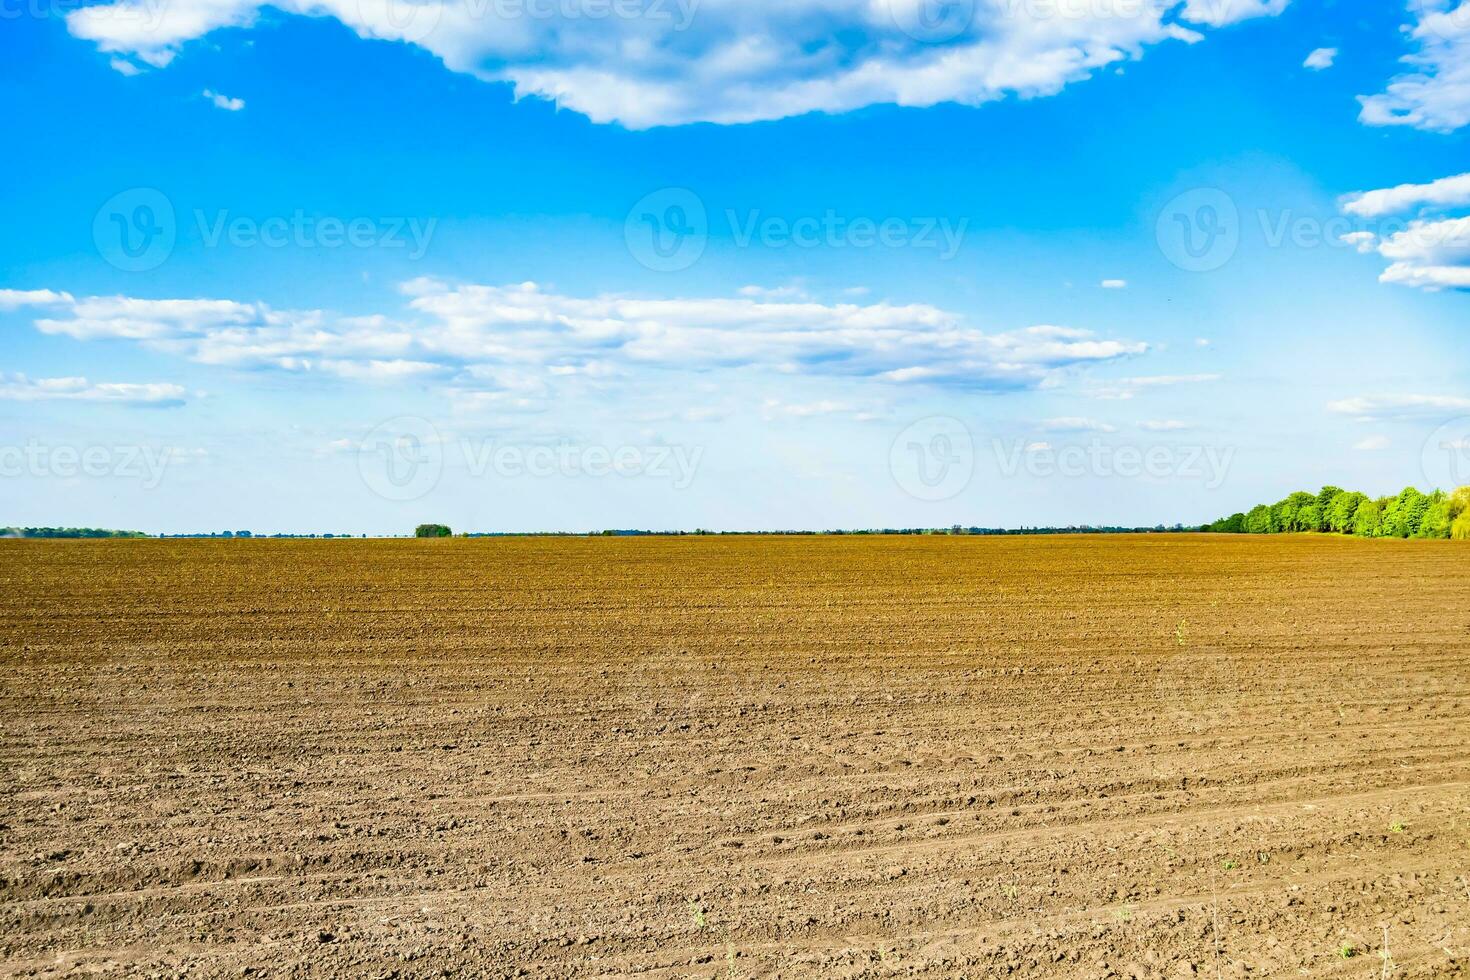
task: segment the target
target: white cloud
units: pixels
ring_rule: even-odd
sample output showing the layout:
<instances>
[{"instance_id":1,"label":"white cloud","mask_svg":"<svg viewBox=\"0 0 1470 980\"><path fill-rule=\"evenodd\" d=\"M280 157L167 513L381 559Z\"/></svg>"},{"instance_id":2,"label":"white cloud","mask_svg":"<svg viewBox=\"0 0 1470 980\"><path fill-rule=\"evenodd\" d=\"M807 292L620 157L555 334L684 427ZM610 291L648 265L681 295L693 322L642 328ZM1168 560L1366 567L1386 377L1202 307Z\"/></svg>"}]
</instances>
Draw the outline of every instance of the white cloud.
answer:
<instances>
[{"instance_id":1,"label":"white cloud","mask_svg":"<svg viewBox=\"0 0 1470 980\"><path fill-rule=\"evenodd\" d=\"M1105 279L1100 284L1102 289L1117 290L1125 289L1128 284L1126 280L1120 279Z\"/></svg>"},{"instance_id":2,"label":"white cloud","mask_svg":"<svg viewBox=\"0 0 1470 980\"><path fill-rule=\"evenodd\" d=\"M334 17L360 36L414 44L434 54L451 70L511 85L516 98L539 97L600 121L641 128L703 121L728 124L775 119L817 111L838 113L880 103L919 107L948 102L975 105L1009 97L1038 98L1142 56L1147 47L1168 41L1200 41L1191 25L1222 26L1250 18L1280 14L1288 0L1191 0L1185 5L1118 0L1062 5L986 0L951 7L969 15L940 25L938 35L922 14L924 0L640 0L622 4L576 0L560 4L462 3L457 0L280 0L272 6L289 14ZM266 4L261 0L118 0L76 9L66 16L70 33L125 61L165 67L187 43L224 27L250 27Z\"/></svg>"},{"instance_id":3,"label":"white cloud","mask_svg":"<svg viewBox=\"0 0 1470 980\"><path fill-rule=\"evenodd\" d=\"M1454 412L1470 412L1470 397L1410 394L1387 396L1362 396L1330 402L1328 408L1331 412L1355 417L1362 422L1401 419L1433 418Z\"/></svg>"},{"instance_id":4,"label":"white cloud","mask_svg":"<svg viewBox=\"0 0 1470 980\"><path fill-rule=\"evenodd\" d=\"M65 305L73 302L73 298L67 293L48 290L22 290L0 289L0 311L12 311L23 307Z\"/></svg>"},{"instance_id":5,"label":"white cloud","mask_svg":"<svg viewBox=\"0 0 1470 980\"><path fill-rule=\"evenodd\" d=\"M1281 14L1289 4L1289 0L1187 0L1184 11L1184 18L1193 22L1218 27L1265 16L1275 16Z\"/></svg>"},{"instance_id":6,"label":"white cloud","mask_svg":"<svg viewBox=\"0 0 1470 980\"><path fill-rule=\"evenodd\" d=\"M95 402L117 402L143 404L180 404L184 399L186 390L180 385L157 383L93 383L82 377L31 379L23 374L0 374L0 399L23 401L64 400Z\"/></svg>"},{"instance_id":7,"label":"white cloud","mask_svg":"<svg viewBox=\"0 0 1470 980\"><path fill-rule=\"evenodd\" d=\"M764 287L756 285L748 285L741 288L738 293L743 297L766 300L808 299L809 295L804 288L796 284L789 284L777 287Z\"/></svg>"},{"instance_id":8,"label":"white cloud","mask_svg":"<svg viewBox=\"0 0 1470 980\"><path fill-rule=\"evenodd\" d=\"M120 338L209 365L329 374L350 380L388 383L436 378L458 391L484 393L480 403L531 401L549 396L548 381L602 384L638 368L704 372L748 369L795 375L853 377L895 384L918 383L976 389L1024 389L1052 382L1070 370L1145 353L1146 343L1100 338L1086 330L1046 325L990 333L966 325L958 315L926 304L769 302L748 298L653 299L622 296L573 297L547 292L532 282L513 286L454 285L421 278L403 285L406 307L395 316L336 317L322 310L276 311L261 303L203 299L146 300L122 296L76 298L48 291L2 293L0 301L46 311L34 324L43 332L86 340Z\"/></svg>"},{"instance_id":9,"label":"white cloud","mask_svg":"<svg viewBox=\"0 0 1470 980\"><path fill-rule=\"evenodd\" d=\"M1418 49L1402 59L1408 70L1393 78L1381 94L1360 97L1362 123L1375 126L1403 125L1430 131L1451 132L1470 123L1470 0L1410 0L1409 9L1417 14L1417 22L1406 33Z\"/></svg>"},{"instance_id":10,"label":"white cloud","mask_svg":"<svg viewBox=\"0 0 1470 980\"><path fill-rule=\"evenodd\" d=\"M134 77L142 72L136 65L121 58L112 58L109 63L111 68L126 77Z\"/></svg>"},{"instance_id":11,"label":"white cloud","mask_svg":"<svg viewBox=\"0 0 1470 980\"><path fill-rule=\"evenodd\" d=\"M1191 374L1189 375L1169 375L1134 377L1106 382L1085 392L1091 397L1107 400L1130 400L1143 391L1166 387L1211 383L1221 380L1220 374Z\"/></svg>"},{"instance_id":12,"label":"white cloud","mask_svg":"<svg viewBox=\"0 0 1470 980\"><path fill-rule=\"evenodd\" d=\"M792 419L804 419L816 417L839 415L853 416L874 414L862 411L848 403L831 400L823 400L806 403L791 403L776 399L767 399L762 406L762 416L767 422L783 418Z\"/></svg>"},{"instance_id":13,"label":"white cloud","mask_svg":"<svg viewBox=\"0 0 1470 980\"><path fill-rule=\"evenodd\" d=\"M237 112L245 108L245 102L241 99L226 96L206 88L202 93L203 97L208 100L218 109L231 112Z\"/></svg>"},{"instance_id":14,"label":"white cloud","mask_svg":"<svg viewBox=\"0 0 1470 980\"><path fill-rule=\"evenodd\" d=\"M1311 52L1304 61L1303 66L1314 71L1320 71L1332 68L1339 52L1337 48L1318 48Z\"/></svg>"},{"instance_id":15,"label":"white cloud","mask_svg":"<svg viewBox=\"0 0 1470 980\"><path fill-rule=\"evenodd\" d=\"M1391 445L1390 441L1386 436L1378 435L1366 437L1360 440L1353 445L1353 449L1357 451L1379 451L1388 449Z\"/></svg>"},{"instance_id":16,"label":"white cloud","mask_svg":"<svg viewBox=\"0 0 1470 980\"><path fill-rule=\"evenodd\" d=\"M1083 417L1060 417L1046 420L1041 423L1041 427L1046 431L1062 433L1081 433L1085 432L1112 433L1117 431L1115 426L1099 420Z\"/></svg>"},{"instance_id":17,"label":"white cloud","mask_svg":"<svg viewBox=\"0 0 1470 980\"><path fill-rule=\"evenodd\" d=\"M1470 205L1470 173L1434 180L1426 184L1404 184L1391 188L1357 193L1345 197L1342 202L1342 209L1346 214L1372 219L1405 212L1422 205L1432 205L1443 207Z\"/></svg>"},{"instance_id":18,"label":"white cloud","mask_svg":"<svg viewBox=\"0 0 1470 980\"><path fill-rule=\"evenodd\" d=\"M1196 427L1191 423L1178 420L1150 420L1139 423L1139 427L1146 431L1159 432L1187 431Z\"/></svg>"},{"instance_id":19,"label":"white cloud","mask_svg":"<svg viewBox=\"0 0 1470 980\"><path fill-rule=\"evenodd\" d=\"M1382 237L1370 232L1355 232L1341 236L1341 240L1356 247L1361 254L1377 253L1392 263L1380 276L1380 282L1404 285L1429 291L1470 288L1470 217L1439 220L1416 220L1399 230Z\"/></svg>"}]
</instances>

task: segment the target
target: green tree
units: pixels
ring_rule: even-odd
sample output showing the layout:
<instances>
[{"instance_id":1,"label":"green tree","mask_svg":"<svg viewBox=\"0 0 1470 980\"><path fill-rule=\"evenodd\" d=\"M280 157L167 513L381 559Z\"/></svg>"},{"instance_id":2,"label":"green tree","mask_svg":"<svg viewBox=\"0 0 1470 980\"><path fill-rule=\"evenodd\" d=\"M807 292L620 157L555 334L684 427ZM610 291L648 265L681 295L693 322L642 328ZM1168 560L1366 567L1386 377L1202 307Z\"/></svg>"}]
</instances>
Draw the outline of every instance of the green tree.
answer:
<instances>
[{"instance_id":1,"label":"green tree","mask_svg":"<svg viewBox=\"0 0 1470 980\"><path fill-rule=\"evenodd\" d=\"M1236 513L1227 518L1223 518L1214 522L1208 527L1212 532L1238 534L1246 532L1247 515L1243 513Z\"/></svg>"},{"instance_id":2,"label":"green tree","mask_svg":"<svg viewBox=\"0 0 1470 980\"><path fill-rule=\"evenodd\" d=\"M1317 504L1319 516L1319 525L1315 530L1324 531L1332 530L1329 519L1334 504L1341 498L1348 495L1343 489L1335 486L1325 486L1317 495Z\"/></svg>"},{"instance_id":3,"label":"green tree","mask_svg":"<svg viewBox=\"0 0 1470 980\"><path fill-rule=\"evenodd\" d=\"M1300 516L1303 508L1316 504L1315 495L1300 491L1292 494L1272 508L1273 530L1278 533L1306 530Z\"/></svg>"},{"instance_id":4,"label":"green tree","mask_svg":"<svg viewBox=\"0 0 1470 980\"><path fill-rule=\"evenodd\" d=\"M1304 505L1296 514L1296 530L1316 532L1322 529L1321 511L1319 505L1314 502Z\"/></svg>"},{"instance_id":5,"label":"green tree","mask_svg":"<svg viewBox=\"0 0 1470 980\"><path fill-rule=\"evenodd\" d=\"M440 524L422 524L417 527L415 531L415 537L420 538L446 538L452 536L452 531L448 526Z\"/></svg>"},{"instance_id":6,"label":"green tree","mask_svg":"<svg viewBox=\"0 0 1470 980\"><path fill-rule=\"evenodd\" d=\"M1326 525L1328 530L1343 534L1350 534L1354 532L1354 518L1359 506L1368 499L1363 493L1341 493L1334 497L1326 513Z\"/></svg>"},{"instance_id":7,"label":"green tree","mask_svg":"<svg viewBox=\"0 0 1470 980\"><path fill-rule=\"evenodd\" d=\"M1450 515L1450 499L1444 492L1437 490L1428 497L1428 504L1414 537L1426 539L1445 539L1449 537L1452 523Z\"/></svg>"},{"instance_id":8,"label":"green tree","mask_svg":"<svg viewBox=\"0 0 1470 980\"><path fill-rule=\"evenodd\" d=\"M1415 488L1407 486L1399 495L1391 499L1383 511L1382 536L1387 537L1408 538L1415 535L1429 506L1429 499Z\"/></svg>"},{"instance_id":9,"label":"green tree","mask_svg":"<svg viewBox=\"0 0 1470 980\"><path fill-rule=\"evenodd\" d=\"M1449 515L1451 519L1450 537L1455 540L1470 540L1470 487L1461 487L1452 493L1448 499Z\"/></svg>"},{"instance_id":10,"label":"green tree","mask_svg":"<svg viewBox=\"0 0 1470 980\"><path fill-rule=\"evenodd\" d=\"M1272 532L1272 517L1271 508L1265 505L1258 505L1247 514L1245 524L1246 533L1257 534L1267 534Z\"/></svg>"},{"instance_id":11,"label":"green tree","mask_svg":"<svg viewBox=\"0 0 1470 980\"><path fill-rule=\"evenodd\" d=\"M1382 528L1383 505L1378 501L1365 498L1359 505L1354 515L1353 522L1353 534L1365 537L1378 537Z\"/></svg>"}]
</instances>

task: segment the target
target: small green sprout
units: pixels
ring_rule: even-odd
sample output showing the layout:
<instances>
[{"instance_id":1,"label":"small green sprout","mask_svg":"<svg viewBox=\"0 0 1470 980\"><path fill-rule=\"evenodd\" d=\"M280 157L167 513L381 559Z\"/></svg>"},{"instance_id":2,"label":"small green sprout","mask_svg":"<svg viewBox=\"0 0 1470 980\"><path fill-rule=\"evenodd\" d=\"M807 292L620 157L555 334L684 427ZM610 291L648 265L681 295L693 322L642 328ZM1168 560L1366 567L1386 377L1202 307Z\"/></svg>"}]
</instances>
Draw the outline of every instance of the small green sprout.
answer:
<instances>
[{"instance_id":1,"label":"small green sprout","mask_svg":"<svg viewBox=\"0 0 1470 980\"><path fill-rule=\"evenodd\" d=\"M1339 956L1343 959L1350 959L1358 956L1358 950L1353 944L1345 943L1339 949Z\"/></svg>"},{"instance_id":2,"label":"small green sprout","mask_svg":"<svg viewBox=\"0 0 1470 980\"><path fill-rule=\"evenodd\" d=\"M1389 828L1389 832L1393 834L1402 834L1406 832L1406 825L1401 822L1393 822Z\"/></svg>"}]
</instances>

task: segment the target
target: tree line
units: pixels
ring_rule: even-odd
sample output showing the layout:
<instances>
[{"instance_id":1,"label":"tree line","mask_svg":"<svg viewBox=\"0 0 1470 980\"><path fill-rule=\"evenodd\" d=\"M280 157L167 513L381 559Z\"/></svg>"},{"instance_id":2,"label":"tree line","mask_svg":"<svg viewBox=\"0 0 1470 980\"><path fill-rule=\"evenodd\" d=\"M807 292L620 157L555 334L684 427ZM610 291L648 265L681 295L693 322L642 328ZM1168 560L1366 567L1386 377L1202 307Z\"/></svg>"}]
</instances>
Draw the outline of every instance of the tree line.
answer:
<instances>
[{"instance_id":1,"label":"tree line","mask_svg":"<svg viewBox=\"0 0 1470 980\"><path fill-rule=\"evenodd\" d=\"M1262 504L1245 513L1237 513L1208 525L1204 530L1221 533L1267 534L1302 532L1336 533L1375 538L1406 538L1470 540L1470 485L1449 493L1437 490L1427 494L1408 486L1396 496L1372 498L1362 493L1347 491L1330 485L1316 494L1303 491L1294 493L1274 505Z\"/></svg>"}]
</instances>

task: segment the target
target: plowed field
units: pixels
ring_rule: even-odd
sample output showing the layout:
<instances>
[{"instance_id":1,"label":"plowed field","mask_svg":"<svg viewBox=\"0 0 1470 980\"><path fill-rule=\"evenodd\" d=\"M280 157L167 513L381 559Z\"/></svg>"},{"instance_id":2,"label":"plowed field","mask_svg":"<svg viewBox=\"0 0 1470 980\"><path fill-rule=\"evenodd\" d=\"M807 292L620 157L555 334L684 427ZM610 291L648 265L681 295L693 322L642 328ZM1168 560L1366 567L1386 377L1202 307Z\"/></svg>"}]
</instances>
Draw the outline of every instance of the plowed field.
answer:
<instances>
[{"instance_id":1,"label":"plowed field","mask_svg":"<svg viewBox=\"0 0 1470 980\"><path fill-rule=\"evenodd\" d=\"M0 971L15 975L706 977L1438 977L1466 971L1470 945L1470 550L1456 543L1182 536L1041 538L742 538L393 541L0 542Z\"/></svg>"}]
</instances>

